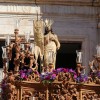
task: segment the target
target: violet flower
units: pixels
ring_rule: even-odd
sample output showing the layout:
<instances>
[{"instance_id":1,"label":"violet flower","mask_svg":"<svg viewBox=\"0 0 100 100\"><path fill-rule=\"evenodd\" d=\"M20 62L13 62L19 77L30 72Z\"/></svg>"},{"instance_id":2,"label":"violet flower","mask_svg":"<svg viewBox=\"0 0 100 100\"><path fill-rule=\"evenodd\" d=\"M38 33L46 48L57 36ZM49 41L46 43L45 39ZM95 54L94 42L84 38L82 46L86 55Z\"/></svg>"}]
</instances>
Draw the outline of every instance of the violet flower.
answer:
<instances>
[{"instance_id":1,"label":"violet flower","mask_svg":"<svg viewBox=\"0 0 100 100\"><path fill-rule=\"evenodd\" d=\"M25 73L21 73L21 78L24 78L25 77Z\"/></svg>"},{"instance_id":2,"label":"violet flower","mask_svg":"<svg viewBox=\"0 0 100 100\"><path fill-rule=\"evenodd\" d=\"M81 75L77 77L76 80L77 83L86 82L88 79L89 78L85 75Z\"/></svg>"},{"instance_id":3,"label":"violet flower","mask_svg":"<svg viewBox=\"0 0 100 100\"><path fill-rule=\"evenodd\" d=\"M56 74L52 72L47 72L40 75L40 77L41 82L45 83L43 82L48 83L49 82L50 83L54 81L56 77Z\"/></svg>"},{"instance_id":4,"label":"violet flower","mask_svg":"<svg viewBox=\"0 0 100 100\"><path fill-rule=\"evenodd\" d=\"M56 74L52 74L51 78L52 80L56 79Z\"/></svg>"},{"instance_id":5,"label":"violet flower","mask_svg":"<svg viewBox=\"0 0 100 100\"><path fill-rule=\"evenodd\" d=\"M100 71L97 72L97 76L100 80Z\"/></svg>"},{"instance_id":6,"label":"violet flower","mask_svg":"<svg viewBox=\"0 0 100 100\"><path fill-rule=\"evenodd\" d=\"M69 72L72 73L76 74L76 73L73 69L69 69Z\"/></svg>"}]
</instances>

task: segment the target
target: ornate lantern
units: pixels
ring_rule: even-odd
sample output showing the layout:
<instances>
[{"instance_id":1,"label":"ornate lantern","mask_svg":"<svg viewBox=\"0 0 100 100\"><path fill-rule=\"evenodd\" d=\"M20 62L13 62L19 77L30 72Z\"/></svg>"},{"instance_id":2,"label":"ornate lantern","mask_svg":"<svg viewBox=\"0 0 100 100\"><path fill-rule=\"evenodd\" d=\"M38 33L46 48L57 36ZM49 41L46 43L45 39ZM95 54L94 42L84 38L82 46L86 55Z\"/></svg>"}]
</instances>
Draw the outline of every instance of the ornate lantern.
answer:
<instances>
[{"instance_id":1,"label":"ornate lantern","mask_svg":"<svg viewBox=\"0 0 100 100\"><path fill-rule=\"evenodd\" d=\"M97 57L100 57L100 45L97 45L96 50L97 48Z\"/></svg>"},{"instance_id":2,"label":"ornate lantern","mask_svg":"<svg viewBox=\"0 0 100 100\"><path fill-rule=\"evenodd\" d=\"M2 48L3 54L2 52L2 56L3 60L5 58L7 58L7 54L6 47L3 46Z\"/></svg>"},{"instance_id":3,"label":"ornate lantern","mask_svg":"<svg viewBox=\"0 0 100 100\"><path fill-rule=\"evenodd\" d=\"M25 39L26 43L30 42L30 33L32 32L25 32Z\"/></svg>"},{"instance_id":4,"label":"ornate lantern","mask_svg":"<svg viewBox=\"0 0 100 100\"><path fill-rule=\"evenodd\" d=\"M11 37L9 34L7 34L5 40L5 45L8 46L9 46Z\"/></svg>"},{"instance_id":5,"label":"ornate lantern","mask_svg":"<svg viewBox=\"0 0 100 100\"><path fill-rule=\"evenodd\" d=\"M48 54L48 64L49 64L54 62L54 52L53 51L49 51Z\"/></svg>"},{"instance_id":6,"label":"ornate lantern","mask_svg":"<svg viewBox=\"0 0 100 100\"><path fill-rule=\"evenodd\" d=\"M76 51L77 55L76 62L78 63L82 63L82 52L77 50Z\"/></svg>"}]
</instances>

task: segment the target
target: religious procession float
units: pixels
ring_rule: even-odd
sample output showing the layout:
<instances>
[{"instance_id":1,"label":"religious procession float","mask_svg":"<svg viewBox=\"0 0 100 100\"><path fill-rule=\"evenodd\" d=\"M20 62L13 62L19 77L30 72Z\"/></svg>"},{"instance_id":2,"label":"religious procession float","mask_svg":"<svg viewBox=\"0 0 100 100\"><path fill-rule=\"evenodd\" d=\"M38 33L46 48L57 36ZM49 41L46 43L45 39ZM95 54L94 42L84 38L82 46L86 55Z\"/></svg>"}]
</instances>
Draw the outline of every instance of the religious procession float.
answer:
<instances>
[{"instance_id":1,"label":"religious procession float","mask_svg":"<svg viewBox=\"0 0 100 100\"><path fill-rule=\"evenodd\" d=\"M82 53L81 51L77 51L77 60L76 58L77 65L76 70L65 68L57 68L57 70L55 65L56 61L56 53L57 51L60 47L60 43L57 36L53 31L51 27L53 23L53 21L48 19L43 22L43 20L35 20L34 23L34 41L30 41L30 34L26 33L24 37L19 37L19 31L17 27L14 31L15 37L13 41L12 42L9 35L6 36L5 44L6 45L2 47L3 52L2 56L3 60L3 69L4 77L1 84L2 92L2 100L100 100L100 47L98 44L97 49L97 53L94 57L94 59L90 62L89 63L90 68L90 72L88 75L84 74L84 70L85 68L82 64ZM43 30L45 30L44 32L43 34ZM39 57L39 61L38 63L38 59Z\"/></svg>"}]
</instances>

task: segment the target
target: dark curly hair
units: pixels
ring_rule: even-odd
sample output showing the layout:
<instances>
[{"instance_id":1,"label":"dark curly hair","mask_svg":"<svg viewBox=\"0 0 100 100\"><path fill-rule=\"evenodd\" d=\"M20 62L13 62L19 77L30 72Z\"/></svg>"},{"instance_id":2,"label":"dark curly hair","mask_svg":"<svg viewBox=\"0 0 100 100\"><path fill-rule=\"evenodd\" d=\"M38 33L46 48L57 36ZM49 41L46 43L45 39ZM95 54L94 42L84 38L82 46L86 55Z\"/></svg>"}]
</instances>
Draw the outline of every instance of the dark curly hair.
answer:
<instances>
[{"instance_id":1,"label":"dark curly hair","mask_svg":"<svg viewBox=\"0 0 100 100\"><path fill-rule=\"evenodd\" d=\"M49 34L47 33L51 31L52 34L54 34L52 28L50 29L47 28L49 27L45 27L45 31L44 35Z\"/></svg>"}]
</instances>

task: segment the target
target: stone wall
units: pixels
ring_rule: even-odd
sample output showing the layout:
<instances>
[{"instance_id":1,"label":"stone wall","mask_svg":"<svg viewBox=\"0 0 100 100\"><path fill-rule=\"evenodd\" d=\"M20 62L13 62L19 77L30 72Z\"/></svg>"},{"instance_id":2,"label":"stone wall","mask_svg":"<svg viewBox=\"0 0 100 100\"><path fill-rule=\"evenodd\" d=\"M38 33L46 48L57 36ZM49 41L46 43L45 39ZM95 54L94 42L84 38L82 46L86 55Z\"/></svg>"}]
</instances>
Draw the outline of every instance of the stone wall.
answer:
<instances>
[{"instance_id":1,"label":"stone wall","mask_svg":"<svg viewBox=\"0 0 100 100\"><path fill-rule=\"evenodd\" d=\"M98 16L97 15L99 14L98 7L88 6L67 6L57 5L59 6L54 5L50 6L52 5L44 5L40 7L43 9L41 9L43 13L43 18L52 18L54 21L55 22L53 26L54 32L59 35L60 40L63 42L63 41L67 43L67 42L72 41L81 41L82 43L83 59L83 65L86 65L87 67L87 73L88 71L88 61L93 59L93 55L96 54L96 45L98 44L99 38L98 34L99 34L97 27L97 22L98 24L97 20Z\"/></svg>"}]
</instances>

